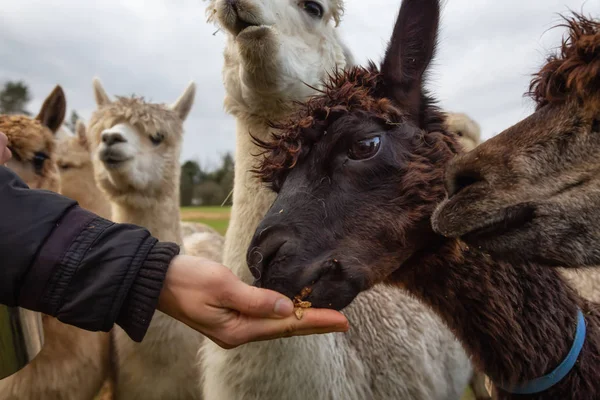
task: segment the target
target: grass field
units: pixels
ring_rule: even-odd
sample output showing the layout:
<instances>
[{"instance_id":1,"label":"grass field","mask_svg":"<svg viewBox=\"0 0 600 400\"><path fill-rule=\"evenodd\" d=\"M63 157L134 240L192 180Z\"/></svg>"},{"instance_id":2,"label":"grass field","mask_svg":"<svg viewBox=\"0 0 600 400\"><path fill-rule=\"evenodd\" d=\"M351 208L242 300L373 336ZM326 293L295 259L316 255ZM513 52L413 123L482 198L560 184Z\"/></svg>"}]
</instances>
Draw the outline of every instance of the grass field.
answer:
<instances>
[{"instance_id":1,"label":"grass field","mask_svg":"<svg viewBox=\"0 0 600 400\"><path fill-rule=\"evenodd\" d=\"M222 207L218 206L213 206L209 207L181 207L181 219L184 221L203 223L212 227L220 233L225 234L229 223L231 207L227 206Z\"/></svg>"}]
</instances>

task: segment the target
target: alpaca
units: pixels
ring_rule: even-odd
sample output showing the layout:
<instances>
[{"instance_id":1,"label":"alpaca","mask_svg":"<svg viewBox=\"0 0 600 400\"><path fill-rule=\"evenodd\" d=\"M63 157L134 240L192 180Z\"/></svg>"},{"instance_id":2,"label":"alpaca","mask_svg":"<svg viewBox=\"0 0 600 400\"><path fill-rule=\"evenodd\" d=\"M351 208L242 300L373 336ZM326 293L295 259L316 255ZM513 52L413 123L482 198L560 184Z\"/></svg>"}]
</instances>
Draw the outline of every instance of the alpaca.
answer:
<instances>
[{"instance_id":1,"label":"alpaca","mask_svg":"<svg viewBox=\"0 0 600 400\"><path fill-rule=\"evenodd\" d=\"M107 219L111 219L111 208L110 203L104 194L97 186L94 177L94 173L85 124L79 120L76 125L76 134L74 135L63 126L56 134L56 161L60 172L61 194L78 201L79 205ZM181 221L182 236L185 238L196 233L207 232L218 236L217 231L207 225L199 223ZM215 257L220 258L220 254L215 253L219 248L222 238L212 237L211 252ZM207 237L195 236L199 241L188 239L189 246L197 247L206 243Z\"/></svg>"},{"instance_id":2,"label":"alpaca","mask_svg":"<svg viewBox=\"0 0 600 400\"><path fill-rule=\"evenodd\" d=\"M93 113L89 122L87 135L89 140L96 181L111 203L113 221L120 223L129 223L145 227L160 240L183 244L180 221L179 200L180 150L183 137L183 124L191 109L195 94L195 86L192 82L177 101L171 106L148 103L138 97L110 99L99 80L95 78L93 85L97 108ZM121 328L116 327L112 330L115 362L115 398L120 399L201 399L198 379L196 354L203 338L199 333L157 310L142 343L132 342Z\"/></svg>"},{"instance_id":3,"label":"alpaca","mask_svg":"<svg viewBox=\"0 0 600 400\"><path fill-rule=\"evenodd\" d=\"M446 129L451 132L457 135L459 143L461 144L466 152L471 151L481 143L481 129L478 123L472 119L465 113L453 113L451 112L446 114Z\"/></svg>"},{"instance_id":4,"label":"alpaca","mask_svg":"<svg viewBox=\"0 0 600 400\"><path fill-rule=\"evenodd\" d=\"M226 351L206 340L201 354L204 368L204 395L207 400L318 399L457 399L465 389L472 371L469 361L463 349L441 320L405 292L380 285L361 295L353 305L344 311L355 327L348 333L300 337L249 344ZM307 85L317 85L327 73L352 62L350 54L339 38L334 26L340 19L343 4L341 0L292 2L247 0L211 1L208 13L227 32L228 42L225 50L224 81L227 94L225 104L227 111L236 117L236 159L232 214L225 240L223 263L244 281L251 283L252 279L246 260L246 251L257 225L275 198L251 172L260 150L253 142L252 137L266 139L272 130L270 122L284 120L293 110L296 102L304 99L316 91Z\"/></svg>"},{"instance_id":5,"label":"alpaca","mask_svg":"<svg viewBox=\"0 0 600 400\"><path fill-rule=\"evenodd\" d=\"M111 210L109 201L99 189L94 180L94 171L91 158L85 125L81 120L76 123L76 134L74 135L64 127L59 131L56 139L57 143L56 150L56 162L59 169L61 185L61 194L77 201L80 206L104 218L111 219Z\"/></svg>"},{"instance_id":6,"label":"alpaca","mask_svg":"<svg viewBox=\"0 0 600 400\"><path fill-rule=\"evenodd\" d=\"M445 238L433 229L430 219L436 207L446 196L444 185L444 168L461 150L456 136L445 129L443 115L435 105L434 99L424 90L426 72L435 52L440 10L439 0L404 0L380 69L373 64L334 74L321 94L307 101L290 120L279 125L280 130L269 140L259 142L265 153L256 170L262 180L278 193L273 205L257 229L248 251L248 258L258 286L276 290L292 298L303 291L313 306L343 309L356 299L359 293L380 282L403 287L426 304L441 317L462 342L474 361L494 382L498 399L596 399L600 397L600 307L578 297L556 270L531 263L513 264L496 260L478 249L453 238ZM527 393L521 384L547 374L563 361L574 343L576 327L588 329L581 348L575 347L576 363L561 380L540 392ZM321 206L314 208L315 198Z\"/></svg>"},{"instance_id":7,"label":"alpaca","mask_svg":"<svg viewBox=\"0 0 600 400\"><path fill-rule=\"evenodd\" d=\"M597 150L600 144L600 20L592 20L576 14L565 21L570 33L563 42L559 53L551 56L531 82L530 92L537 104L536 110L532 115L491 139L472 153L458 158L448 167L448 185L451 198L446 207L447 213L439 216L440 229L446 236L461 237L498 257L572 267L584 265L600 265L600 231L596 223L600 205Z\"/></svg>"},{"instance_id":8,"label":"alpaca","mask_svg":"<svg viewBox=\"0 0 600 400\"><path fill-rule=\"evenodd\" d=\"M220 263L222 262L222 256L224 239L220 234L207 231L205 232L195 232L187 236L183 236L183 247L188 254L201 255L213 261Z\"/></svg>"},{"instance_id":9,"label":"alpaca","mask_svg":"<svg viewBox=\"0 0 600 400\"><path fill-rule=\"evenodd\" d=\"M192 235L196 233L204 233L204 232L213 234L217 235L219 234L216 230L209 226L205 224L195 222L181 221L182 236L185 238Z\"/></svg>"},{"instance_id":10,"label":"alpaca","mask_svg":"<svg viewBox=\"0 0 600 400\"><path fill-rule=\"evenodd\" d=\"M92 399L99 391L109 371L108 335L103 332L90 332L59 322L57 318L41 315L44 332L44 343L41 351L35 359L19 372L0 381L0 399L69 399L78 400ZM13 158L6 165L12 169L32 188L60 192L61 186L60 177L56 163L57 151L54 135L61 126L66 110L66 101L62 88L58 85L44 102L38 116L34 119L20 115L0 116L0 131L6 133L9 139L9 146L13 153Z\"/></svg>"},{"instance_id":11,"label":"alpaca","mask_svg":"<svg viewBox=\"0 0 600 400\"><path fill-rule=\"evenodd\" d=\"M596 79L600 70L600 22L576 14L565 20L569 33L558 54L552 55L531 82L530 93L538 105L535 113L487 142L471 154L460 157L450 165L448 175L450 192L455 194L446 209L455 211L439 218L441 232L452 237L462 236L465 241L506 260L530 261L571 268L560 268L560 272L582 297L592 302L600 302L600 269L576 269L571 267L600 265L600 231L595 224L600 198L596 193L600 182L596 177L595 169L598 164L594 150L600 148L596 133L600 132L600 85ZM563 88L562 81L569 83Z\"/></svg>"}]
</instances>

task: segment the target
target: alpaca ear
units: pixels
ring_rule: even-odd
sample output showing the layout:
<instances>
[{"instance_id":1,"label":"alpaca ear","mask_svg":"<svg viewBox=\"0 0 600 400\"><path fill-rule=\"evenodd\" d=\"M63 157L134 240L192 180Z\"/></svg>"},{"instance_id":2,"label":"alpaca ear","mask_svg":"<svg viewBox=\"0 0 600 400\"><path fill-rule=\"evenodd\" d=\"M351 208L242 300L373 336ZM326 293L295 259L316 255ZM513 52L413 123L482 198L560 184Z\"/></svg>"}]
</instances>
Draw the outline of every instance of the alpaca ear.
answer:
<instances>
[{"instance_id":1,"label":"alpaca ear","mask_svg":"<svg viewBox=\"0 0 600 400\"><path fill-rule=\"evenodd\" d=\"M98 107L102 107L103 106L111 103L111 101L101 82L98 78L94 78L93 81L93 88L95 100Z\"/></svg>"},{"instance_id":2,"label":"alpaca ear","mask_svg":"<svg viewBox=\"0 0 600 400\"><path fill-rule=\"evenodd\" d=\"M88 149L89 147L89 143L87 137L85 124L80 120L78 120L76 124L76 134L79 142L84 148Z\"/></svg>"},{"instance_id":3,"label":"alpaca ear","mask_svg":"<svg viewBox=\"0 0 600 400\"><path fill-rule=\"evenodd\" d=\"M64 120L66 112L66 100L65 95L61 87L57 85L51 93L45 100L36 119L41 122L44 126L48 127L53 133L57 132L61 126Z\"/></svg>"},{"instance_id":4,"label":"alpaca ear","mask_svg":"<svg viewBox=\"0 0 600 400\"><path fill-rule=\"evenodd\" d=\"M193 105L195 97L195 91L196 87L194 82L190 82L190 83L183 93L179 98L171 107L178 115L182 121L185 121Z\"/></svg>"},{"instance_id":5,"label":"alpaca ear","mask_svg":"<svg viewBox=\"0 0 600 400\"><path fill-rule=\"evenodd\" d=\"M412 118L418 122L421 106L421 100L423 92L423 78L428 66L434 55L436 46L440 11L440 0L403 0L399 14L381 67L381 71L384 79L387 95L408 109Z\"/></svg>"}]
</instances>

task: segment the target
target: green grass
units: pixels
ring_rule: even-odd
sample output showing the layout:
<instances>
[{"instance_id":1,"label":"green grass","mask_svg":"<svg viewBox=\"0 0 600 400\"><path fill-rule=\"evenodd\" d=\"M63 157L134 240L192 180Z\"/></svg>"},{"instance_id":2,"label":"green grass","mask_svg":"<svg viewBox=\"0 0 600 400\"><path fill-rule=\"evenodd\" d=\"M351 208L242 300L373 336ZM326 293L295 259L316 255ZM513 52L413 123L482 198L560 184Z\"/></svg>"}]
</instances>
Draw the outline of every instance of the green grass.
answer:
<instances>
[{"instance_id":1,"label":"green grass","mask_svg":"<svg viewBox=\"0 0 600 400\"><path fill-rule=\"evenodd\" d=\"M231 207L210 206L208 207L181 207L181 217L183 221L202 223L212 227L220 233L224 235L228 226Z\"/></svg>"},{"instance_id":2,"label":"green grass","mask_svg":"<svg viewBox=\"0 0 600 400\"><path fill-rule=\"evenodd\" d=\"M225 235L226 232L228 227L229 221L229 219L220 220L216 220L194 219L188 219L190 220L185 220L183 221L192 222L196 222L205 224L211 227L221 234L221 235Z\"/></svg>"},{"instance_id":3,"label":"green grass","mask_svg":"<svg viewBox=\"0 0 600 400\"><path fill-rule=\"evenodd\" d=\"M194 211L209 212L219 213L226 212L230 212L231 210L231 206L222 206L224 207L218 206L192 206L188 207L181 207L182 214L183 213Z\"/></svg>"}]
</instances>

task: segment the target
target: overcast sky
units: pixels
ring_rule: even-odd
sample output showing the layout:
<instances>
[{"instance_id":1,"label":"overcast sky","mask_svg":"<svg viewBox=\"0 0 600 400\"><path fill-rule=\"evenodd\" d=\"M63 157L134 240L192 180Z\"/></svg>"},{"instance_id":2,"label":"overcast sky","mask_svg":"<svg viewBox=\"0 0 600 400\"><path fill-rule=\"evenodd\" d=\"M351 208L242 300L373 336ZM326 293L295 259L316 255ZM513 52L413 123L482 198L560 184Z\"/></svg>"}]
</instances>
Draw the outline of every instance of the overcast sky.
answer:
<instances>
[{"instance_id":1,"label":"overcast sky","mask_svg":"<svg viewBox=\"0 0 600 400\"><path fill-rule=\"evenodd\" d=\"M58 82L65 89L69 110L76 109L86 121L95 107L90 83L94 76L100 77L109 93L122 95L139 94L153 101L170 103L178 97L189 81L194 80L198 88L195 104L186 126L182 160L194 158L205 164L214 163L223 152L234 150L234 120L223 111L222 103L224 92L221 81L222 53L225 35L206 22L204 1L195 0L0 0L0 81L23 80L30 85L34 98L30 106L31 111L37 111L45 97ZM445 109L466 112L482 125L484 138L488 138L528 115L532 108L531 101L523 97L531 75L542 63L546 52L559 44L562 29L547 30L559 21L558 14L573 9L600 17L600 0L447 0L442 17L441 41L429 85ZM346 12L340 28L342 35L353 51L359 64L370 59L379 61L390 34L400 4L400 0L346 0Z\"/></svg>"}]
</instances>

